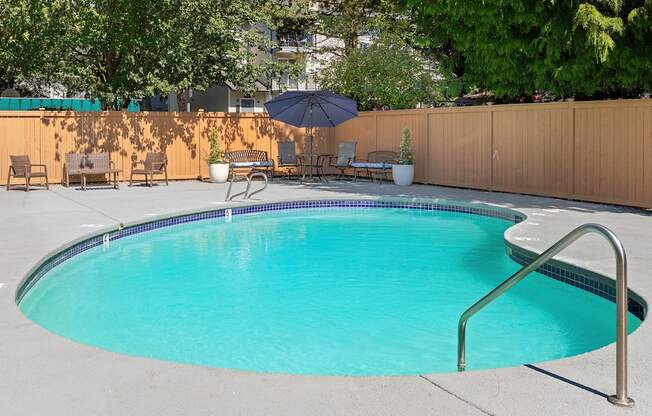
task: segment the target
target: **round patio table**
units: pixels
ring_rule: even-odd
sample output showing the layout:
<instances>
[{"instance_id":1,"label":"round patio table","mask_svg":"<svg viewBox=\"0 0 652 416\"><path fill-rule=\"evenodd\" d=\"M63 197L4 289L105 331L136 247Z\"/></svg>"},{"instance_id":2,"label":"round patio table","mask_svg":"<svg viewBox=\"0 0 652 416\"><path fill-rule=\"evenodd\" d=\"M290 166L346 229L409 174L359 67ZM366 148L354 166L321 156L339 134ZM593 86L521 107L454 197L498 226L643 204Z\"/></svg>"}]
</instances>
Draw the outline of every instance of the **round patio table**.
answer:
<instances>
[{"instance_id":1,"label":"round patio table","mask_svg":"<svg viewBox=\"0 0 652 416\"><path fill-rule=\"evenodd\" d=\"M324 173L324 165L326 160L333 156L329 154L307 154L305 155L298 155L297 160L301 177L301 182L306 181L306 177L310 178L310 180L317 180L325 182L328 182Z\"/></svg>"}]
</instances>

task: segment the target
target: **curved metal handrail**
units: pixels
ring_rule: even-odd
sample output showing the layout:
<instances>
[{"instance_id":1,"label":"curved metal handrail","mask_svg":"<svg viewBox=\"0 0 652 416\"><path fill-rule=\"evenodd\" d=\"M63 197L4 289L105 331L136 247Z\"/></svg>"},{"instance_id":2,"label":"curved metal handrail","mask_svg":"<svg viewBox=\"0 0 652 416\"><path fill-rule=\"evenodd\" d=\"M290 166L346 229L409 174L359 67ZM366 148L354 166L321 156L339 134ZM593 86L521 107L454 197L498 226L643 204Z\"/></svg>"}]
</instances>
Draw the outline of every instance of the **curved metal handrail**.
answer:
<instances>
[{"instance_id":1,"label":"curved metal handrail","mask_svg":"<svg viewBox=\"0 0 652 416\"><path fill-rule=\"evenodd\" d=\"M599 224L587 223L573 230L517 272L504 281L494 289L471 306L461 315L458 325L458 371L465 371L465 349L466 324L471 317L545 263L585 234L596 233L604 237L610 244L616 256L616 312L617 326L616 330L617 338L616 369L616 394L608 397L609 402L617 405L630 407L634 405L634 400L627 396L627 302L628 298L627 285L627 263L625 250L617 236L609 229Z\"/></svg>"},{"instance_id":2,"label":"curved metal handrail","mask_svg":"<svg viewBox=\"0 0 652 416\"><path fill-rule=\"evenodd\" d=\"M244 195L244 199L250 199L254 195L266 189L268 185L268 176L263 172L255 171L245 175L239 175L233 174L229 185L225 199L226 202L230 201L239 196ZM247 184L245 190L241 192L231 195L232 186L234 182L242 181L246 180ZM264 183L262 187L250 193L250 190L252 179L258 177L264 179Z\"/></svg>"}]
</instances>

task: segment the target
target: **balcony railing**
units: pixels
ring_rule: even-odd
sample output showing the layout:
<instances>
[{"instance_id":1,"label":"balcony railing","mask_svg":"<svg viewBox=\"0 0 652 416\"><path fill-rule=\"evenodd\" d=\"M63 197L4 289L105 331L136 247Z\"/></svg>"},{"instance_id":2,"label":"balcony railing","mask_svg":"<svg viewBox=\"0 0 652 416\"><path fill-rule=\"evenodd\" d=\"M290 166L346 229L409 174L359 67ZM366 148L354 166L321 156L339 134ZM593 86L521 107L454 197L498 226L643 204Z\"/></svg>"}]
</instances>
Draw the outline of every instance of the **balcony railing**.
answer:
<instances>
[{"instance_id":1,"label":"balcony railing","mask_svg":"<svg viewBox=\"0 0 652 416\"><path fill-rule=\"evenodd\" d=\"M312 35L305 34L287 33L278 33L276 36L276 41L278 46L277 50L284 51L292 50L293 51L310 48L314 46L314 40Z\"/></svg>"},{"instance_id":2,"label":"balcony railing","mask_svg":"<svg viewBox=\"0 0 652 416\"><path fill-rule=\"evenodd\" d=\"M276 80L272 82L272 90L276 91L283 90L314 90L318 89L318 85L312 77L308 76L300 77L299 79L295 78L291 78L287 76L283 76L280 80Z\"/></svg>"}]
</instances>

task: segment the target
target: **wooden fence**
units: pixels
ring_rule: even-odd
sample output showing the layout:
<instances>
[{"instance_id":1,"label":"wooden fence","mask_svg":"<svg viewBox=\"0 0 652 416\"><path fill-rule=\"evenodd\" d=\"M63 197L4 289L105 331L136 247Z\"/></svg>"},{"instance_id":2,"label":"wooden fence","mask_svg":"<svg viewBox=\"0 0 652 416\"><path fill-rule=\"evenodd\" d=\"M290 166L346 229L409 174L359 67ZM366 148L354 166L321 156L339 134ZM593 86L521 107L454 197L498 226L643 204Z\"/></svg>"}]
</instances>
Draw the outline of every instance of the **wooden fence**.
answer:
<instances>
[{"instance_id":1,"label":"wooden fence","mask_svg":"<svg viewBox=\"0 0 652 416\"><path fill-rule=\"evenodd\" d=\"M70 152L109 151L118 168L123 170L122 177L128 177L132 162L144 159L146 151L163 151L168 155L170 179L194 179L208 176L208 169L205 161L209 148L209 136L212 129L216 129L224 150L254 149L267 151L270 158L277 160L277 140L291 139L299 142L300 152L306 145L305 130L269 120L266 116L251 113L235 114L213 113L138 113L116 112L90 113L27 111L9 111L0 113L0 183L6 183L9 154L28 154L33 163L43 163L48 166L51 182L61 182L64 154ZM315 148L322 152L331 152L333 129L324 129L316 132Z\"/></svg>"},{"instance_id":2,"label":"wooden fence","mask_svg":"<svg viewBox=\"0 0 652 416\"><path fill-rule=\"evenodd\" d=\"M337 128L318 130L315 146L318 152L334 152L337 141L354 140L358 142L358 158L364 159L371 150L398 150L402 128L407 127L412 131L414 153L416 157L416 180L423 183L550 196L652 208L652 100L620 100L616 101L536 104L367 112ZM0 181L6 181L9 154L29 154L34 163L47 163L53 182L61 181L64 153L109 150L124 176L128 175L132 161L142 159L146 151L165 151L169 160L170 177L174 179L191 179L208 176L206 161L209 132L215 127L225 148L232 150L246 148L264 150L276 161L278 140L293 139L300 143L301 151L306 149L305 131L272 121L260 114L188 113L129 113L121 112L87 113L29 111L25 112L0 112Z\"/></svg>"},{"instance_id":3,"label":"wooden fence","mask_svg":"<svg viewBox=\"0 0 652 416\"><path fill-rule=\"evenodd\" d=\"M612 101L509 105L372 112L361 113L359 117L337 127L335 141L354 140L358 142L358 158L364 158L367 152L375 150L398 150L402 128L407 127L411 130L416 161L415 172L416 180L423 183L541 195L650 208L652 204L652 100L620 100Z\"/></svg>"}]
</instances>

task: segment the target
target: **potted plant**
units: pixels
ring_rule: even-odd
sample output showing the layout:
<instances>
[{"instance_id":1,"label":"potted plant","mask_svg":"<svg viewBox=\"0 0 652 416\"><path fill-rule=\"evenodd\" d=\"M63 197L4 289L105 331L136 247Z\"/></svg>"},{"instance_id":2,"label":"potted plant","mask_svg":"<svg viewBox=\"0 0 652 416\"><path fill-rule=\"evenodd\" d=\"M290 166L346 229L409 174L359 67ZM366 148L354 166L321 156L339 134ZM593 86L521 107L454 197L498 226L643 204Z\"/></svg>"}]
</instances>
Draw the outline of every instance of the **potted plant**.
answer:
<instances>
[{"instance_id":1,"label":"potted plant","mask_svg":"<svg viewBox=\"0 0 652 416\"><path fill-rule=\"evenodd\" d=\"M414 158L411 149L411 140L410 131L408 128L404 128L402 134L402 140L401 140L399 157L397 163L392 165L392 172L394 183L400 186L407 186L412 184L414 176Z\"/></svg>"},{"instance_id":2,"label":"potted plant","mask_svg":"<svg viewBox=\"0 0 652 416\"><path fill-rule=\"evenodd\" d=\"M227 182L229 173L229 163L224 158L224 153L221 149L218 137L217 130L213 128L211 131L209 140L210 142L210 150L206 160L209 165L209 175L213 183L223 183Z\"/></svg>"}]
</instances>

